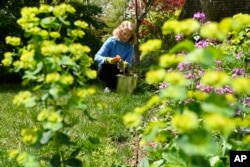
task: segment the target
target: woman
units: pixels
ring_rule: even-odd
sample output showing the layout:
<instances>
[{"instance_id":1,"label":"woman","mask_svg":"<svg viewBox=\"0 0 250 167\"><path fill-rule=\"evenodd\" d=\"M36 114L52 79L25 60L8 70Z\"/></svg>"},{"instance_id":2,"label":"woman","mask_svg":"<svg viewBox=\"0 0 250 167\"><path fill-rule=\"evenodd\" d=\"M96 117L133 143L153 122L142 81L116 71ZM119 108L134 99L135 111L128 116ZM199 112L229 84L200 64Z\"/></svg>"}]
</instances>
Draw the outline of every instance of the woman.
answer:
<instances>
[{"instance_id":1,"label":"woman","mask_svg":"<svg viewBox=\"0 0 250 167\"><path fill-rule=\"evenodd\" d=\"M99 63L98 64L98 78L104 82L106 87L104 92L109 92L113 90L116 90L117 84L117 75L123 73L129 68L132 66L132 61L134 53L134 43L136 42L136 38L134 30L134 25L132 22L128 21L123 21L118 27L114 29L113 34L113 36L109 37L104 43L100 49L96 54L94 58L95 62Z\"/></svg>"}]
</instances>

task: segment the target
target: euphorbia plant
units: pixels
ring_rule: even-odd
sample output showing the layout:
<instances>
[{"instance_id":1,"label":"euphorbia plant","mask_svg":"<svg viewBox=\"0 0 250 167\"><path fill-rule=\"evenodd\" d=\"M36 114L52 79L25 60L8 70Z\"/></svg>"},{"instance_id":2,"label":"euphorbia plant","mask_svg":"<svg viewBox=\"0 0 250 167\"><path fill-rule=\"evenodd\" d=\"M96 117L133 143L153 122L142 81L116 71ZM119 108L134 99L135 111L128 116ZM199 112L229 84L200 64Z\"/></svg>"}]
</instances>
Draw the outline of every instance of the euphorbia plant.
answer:
<instances>
[{"instance_id":1,"label":"euphorbia plant","mask_svg":"<svg viewBox=\"0 0 250 167\"><path fill-rule=\"evenodd\" d=\"M22 84L26 85L29 89L19 92L14 98L13 103L17 105L23 105L29 110L34 107L39 106L40 111L37 116L37 127L30 129L23 129L21 133L23 142L37 148L41 148L50 145L53 149L52 156L43 159L48 161L52 166L67 166L65 165L81 166L81 161L75 157L79 154L79 149L72 145L69 134L65 131L66 125L70 123L64 118L72 114L69 109L76 108L82 110L86 109L85 98L96 91L86 85L86 81L96 77L96 72L90 68L93 61L88 55L90 48L79 43L77 43L77 39L83 37L84 31L88 26L86 22L79 20L73 22L67 21L67 15L74 14L75 10L72 6L65 4L61 4L57 6L42 5L38 8L34 7L26 7L21 10L21 17L17 22L22 28L25 36L28 40L23 43L19 37L6 36L6 43L14 47L13 52L6 52L2 61L4 66L9 66L9 69L23 74L22 78L23 80ZM19 165L33 167L38 166L42 162L42 158L17 149L10 152L10 156L15 159ZM72 152L66 153L65 148L66 144L70 148Z\"/></svg>"},{"instance_id":2,"label":"euphorbia plant","mask_svg":"<svg viewBox=\"0 0 250 167\"><path fill-rule=\"evenodd\" d=\"M148 157L143 159L142 164L150 166L180 166L187 167L198 166L202 167L217 166L229 166L229 150L249 150L249 134L242 130L248 128L250 124L249 117L249 100L250 90L249 88L250 80L249 76L244 72L248 70L246 62L249 56L249 34L250 16L246 14L238 14L231 18L225 18L220 23L212 22L205 23L194 19L187 19L182 21L172 20L165 22L162 28L164 34L175 33L181 41L168 52L160 56L159 64L147 73L146 80L149 84L161 84L159 94L154 95L143 107L136 108L134 112L129 113L124 116L124 122L130 127L143 126L143 131L141 144L145 145L149 142L153 142L156 147L147 147ZM147 42L141 45L142 54L147 54L153 51L161 48L161 40L155 39ZM152 113L152 119L142 121L147 112Z\"/></svg>"}]
</instances>

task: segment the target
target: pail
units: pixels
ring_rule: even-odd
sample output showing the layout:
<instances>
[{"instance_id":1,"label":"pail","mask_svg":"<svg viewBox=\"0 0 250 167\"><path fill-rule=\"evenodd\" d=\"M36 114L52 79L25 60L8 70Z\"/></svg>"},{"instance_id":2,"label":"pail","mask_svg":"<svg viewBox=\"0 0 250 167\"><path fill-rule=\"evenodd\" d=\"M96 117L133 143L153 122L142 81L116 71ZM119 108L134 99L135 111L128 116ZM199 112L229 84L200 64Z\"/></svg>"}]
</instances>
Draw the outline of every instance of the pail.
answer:
<instances>
[{"instance_id":1,"label":"pail","mask_svg":"<svg viewBox=\"0 0 250 167\"><path fill-rule=\"evenodd\" d=\"M117 92L122 93L133 93L137 85L137 81L138 77L136 74L132 74L126 75L118 74L117 77Z\"/></svg>"}]
</instances>

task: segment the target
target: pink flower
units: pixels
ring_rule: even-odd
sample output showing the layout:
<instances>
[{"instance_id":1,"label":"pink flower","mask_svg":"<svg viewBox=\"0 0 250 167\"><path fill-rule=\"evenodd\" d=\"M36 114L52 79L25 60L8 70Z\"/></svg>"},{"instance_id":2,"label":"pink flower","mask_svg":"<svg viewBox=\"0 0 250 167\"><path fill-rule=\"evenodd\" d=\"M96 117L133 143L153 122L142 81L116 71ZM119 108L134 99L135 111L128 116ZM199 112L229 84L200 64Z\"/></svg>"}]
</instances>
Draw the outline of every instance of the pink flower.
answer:
<instances>
[{"instance_id":1,"label":"pink flower","mask_svg":"<svg viewBox=\"0 0 250 167\"><path fill-rule=\"evenodd\" d=\"M194 14L193 17L195 19L196 19L202 23L204 23L206 19L206 18L205 14L201 12L198 12Z\"/></svg>"},{"instance_id":2,"label":"pink flower","mask_svg":"<svg viewBox=\"0 0 250 167\"><path fill-rule=\"evenodd\" d=\"M201 40L199 41L194 45L198 48L204 48L208 46L209 44L210 43L206 40Z\"/></svg>"},{"instance_id":3,"label":"pink flower","mask_svg":"<svg viewBox=\"0 0 250 167\"><path fill-rule=\"evenodd\" d=\"M159 89L163 89L167 87L168 85L168 84L164 82L159 85Z\"/></svg>"},{"instance_id":4,"label":"pink flower","mask_svg":"<svg viewBox=\"0 0 250 167\"><path fill-rule=\"evenodd\" d=\"M178 33L175 37L176 41L181 41L183 38L183 36L179 34Z\"/></svg>"}]
</instances>

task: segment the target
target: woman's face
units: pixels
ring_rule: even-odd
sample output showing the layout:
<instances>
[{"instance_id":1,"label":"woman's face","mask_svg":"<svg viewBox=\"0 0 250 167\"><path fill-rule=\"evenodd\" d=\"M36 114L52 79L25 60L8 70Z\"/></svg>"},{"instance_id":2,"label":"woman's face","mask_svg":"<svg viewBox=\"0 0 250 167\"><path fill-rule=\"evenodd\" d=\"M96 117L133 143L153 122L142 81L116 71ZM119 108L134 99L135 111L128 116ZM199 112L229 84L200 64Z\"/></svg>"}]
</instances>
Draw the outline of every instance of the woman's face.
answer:
<instances>
[{"instance_id":1,"label":"woman's face","mask_svg":"<svg viewBox=\"0 0 250 167\"><path fill-rule=\"evenodd\" d=\"M126 29L124 29L123 31L122 29L120 36L120 40L124 42L128 42L131 37L131 35L132 35L130 30Z\"/></svg>"}]
</instances>

